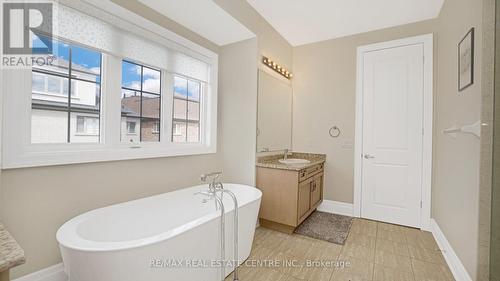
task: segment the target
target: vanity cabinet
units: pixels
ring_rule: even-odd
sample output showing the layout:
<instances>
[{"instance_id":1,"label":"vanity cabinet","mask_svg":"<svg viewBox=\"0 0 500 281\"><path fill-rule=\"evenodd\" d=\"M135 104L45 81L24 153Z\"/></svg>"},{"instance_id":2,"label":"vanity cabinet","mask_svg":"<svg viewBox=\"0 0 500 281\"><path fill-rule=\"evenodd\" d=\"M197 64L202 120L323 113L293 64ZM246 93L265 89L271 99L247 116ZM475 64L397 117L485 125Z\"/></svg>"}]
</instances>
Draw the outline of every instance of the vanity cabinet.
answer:
<instances>
[{"instance_id":1,"label":"vanity cabinet","mask_svg":"<svg viewBox=\"0 0 500 281\"><path fill-rule=\"evenodd\" d=\"M306 167L300 170L292 169L284 169L264 167L257 167L257 186L263 193L259 217L260 224L265 227L288 233L292 233L321 203L323 199L324 163L320 163Z\"/></svg>"}]
</instances>

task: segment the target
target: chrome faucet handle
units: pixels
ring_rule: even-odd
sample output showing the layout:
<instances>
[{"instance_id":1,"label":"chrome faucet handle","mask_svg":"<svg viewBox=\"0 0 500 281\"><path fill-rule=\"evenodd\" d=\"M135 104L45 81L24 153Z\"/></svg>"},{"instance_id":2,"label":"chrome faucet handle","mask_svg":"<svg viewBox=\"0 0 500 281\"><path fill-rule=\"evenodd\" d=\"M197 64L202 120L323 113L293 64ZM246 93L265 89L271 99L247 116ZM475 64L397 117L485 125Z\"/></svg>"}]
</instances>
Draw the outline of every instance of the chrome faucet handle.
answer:
<instances>
[{"instance_id":1,"label":"chrome faucet handle","mask_svg":"<svg viewBox=\"0 0 500 281\"><path fill-rule=\"evenodd\" d=\"M213 183L214 181L222 175L222 171L218 171L220 172L214 172L206 174L202 174L200 177L201 181L206 182L207 182L209 178L212 178Z\"/></svg>"}]
</instances>

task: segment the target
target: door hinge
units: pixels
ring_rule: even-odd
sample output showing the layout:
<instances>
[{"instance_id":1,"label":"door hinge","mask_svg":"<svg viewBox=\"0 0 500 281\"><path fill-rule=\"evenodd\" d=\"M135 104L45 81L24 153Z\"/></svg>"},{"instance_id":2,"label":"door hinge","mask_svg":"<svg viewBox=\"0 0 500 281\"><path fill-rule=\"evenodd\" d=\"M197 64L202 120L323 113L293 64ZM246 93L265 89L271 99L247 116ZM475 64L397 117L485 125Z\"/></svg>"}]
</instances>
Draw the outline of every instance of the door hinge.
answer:
<instances>
[{"instance_id":1,"label":"door hinge","mask_svg":"<svg viewBox=\"0 0 500 281\"><path fill-rule=\"evenodd\" d=\"M420 208L423 208L423 201L421 201L420 204Z\"/></svg>"},{"instance_id":2,"label":"door hinge","mask_svg":"<svg viewBox=\"0 0 500 281\"><path fill-rule=\"evenodd\" d=\"M424 128L422 128L422 135L424 135Z\"/></svg>"}]
</instances>

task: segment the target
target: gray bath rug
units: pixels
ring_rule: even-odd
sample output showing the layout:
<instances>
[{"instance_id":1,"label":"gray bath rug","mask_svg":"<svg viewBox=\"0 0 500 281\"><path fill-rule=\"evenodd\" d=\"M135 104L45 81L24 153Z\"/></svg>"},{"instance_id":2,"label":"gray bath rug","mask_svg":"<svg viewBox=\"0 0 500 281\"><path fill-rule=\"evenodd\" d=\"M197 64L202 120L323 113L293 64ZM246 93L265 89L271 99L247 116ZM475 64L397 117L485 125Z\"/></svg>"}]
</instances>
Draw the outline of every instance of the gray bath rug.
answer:
<instances>
[{"instance_id":1,"label":"gray bath rug","mask_svg":"<svg viewBox=\"0 0 500 281\"><path fill-rule=\"evenodd\" d=\"M322 240L341 245L344 245L350 230L353 218L351 217L338 215L316 211L309 216L295 231L295 233L313 238Z\"/></svg>"}]
</instances>

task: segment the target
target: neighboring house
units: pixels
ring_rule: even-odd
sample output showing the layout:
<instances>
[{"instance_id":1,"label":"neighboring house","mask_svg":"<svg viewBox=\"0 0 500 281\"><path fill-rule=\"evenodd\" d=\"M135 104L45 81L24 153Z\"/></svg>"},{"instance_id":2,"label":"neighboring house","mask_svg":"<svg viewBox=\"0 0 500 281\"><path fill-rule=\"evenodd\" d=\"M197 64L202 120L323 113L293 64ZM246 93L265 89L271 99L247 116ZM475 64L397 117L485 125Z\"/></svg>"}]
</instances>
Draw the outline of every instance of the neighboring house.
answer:
<instances>
[{"instance_id":1,"label":"neighboring house","mask_svg":"<svg viewBox=\"0 0 500 281\"><path fill-rule=\"evenodd\" d=\"M31 139L32 143L63 143L68 141L68 134L71 142L99 142L100 108L100 87L98 81L99 71L93 72L92 70L76 64L72 64L71 83L71 101L69 104L68 90L69 92L68 78L69 62L59 57L55 66L46 66L42 69L34 69L32 77L32 114Z\"/></svg>"},{"instance_id":2,"label":"neighboring house","mask_svg":"<svg viewBox=\"0 0 500 281\"><path fill-rule=\"evenodd\" d=\"M160 100L156 97L150 97L142 96L142 110L141 107L141 97L139 92L133 92L135 96L122 96L122 141L131 142L140 142L140 136L142 136L142 141L159 141L160 131L159 119L160 115ZM141 116L141 109L142 111L142 119Z\"/></svg>"}]
</instances>

